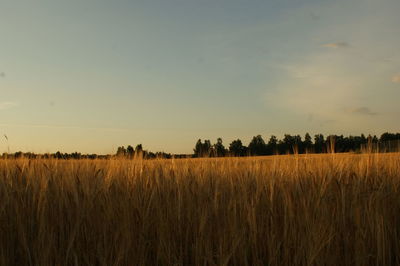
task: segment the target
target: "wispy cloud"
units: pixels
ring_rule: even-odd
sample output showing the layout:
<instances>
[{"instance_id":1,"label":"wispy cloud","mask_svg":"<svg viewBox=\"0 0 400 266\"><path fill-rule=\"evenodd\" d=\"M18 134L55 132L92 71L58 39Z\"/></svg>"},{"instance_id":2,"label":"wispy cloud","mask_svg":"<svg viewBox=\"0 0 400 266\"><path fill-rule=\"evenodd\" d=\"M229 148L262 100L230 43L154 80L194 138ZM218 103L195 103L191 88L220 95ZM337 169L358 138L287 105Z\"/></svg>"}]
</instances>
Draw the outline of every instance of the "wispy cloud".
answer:
<instances>
[{"instance_id":1,"label":"wispy cloud","mask_svg":"<svg viewBox=\"0 0 400 266\"><path fill-rule=\"evenodd\" d=\"M19 105L17 102L0 102L0 110L1 110L9 109L15 107Z\"/></svg>"},{"instance_id":2,"label":"wispy cloud","mask_svg":"<svg viewBox=\"0 0 400 266\"><path fill-rule=\"evenodd\" d=\"M346 48L350 46L349 43L345 42L336 42L334 43L327 43L322 45L322 47L333 48L337 49L338 48Z\"/></svg>"},{"instance_id":3,"label":"wispy cloud","mask_svg":"<svg viewBox=\"0 0 400 266\"><path fill-rule=\"evenodd\" d=\"M309 123L308 127L313 127L326 130L336 130L345 128L347 130L354 130L362 126L372 119L378 118L379 113L375 111L373 107L384 109L375 104L374 99L369 98L365 95L372 92L375 84L375 70L369 65L353 59L357 58L353 54L343 53L328 53L317 50L307 55L307 59L281 65L280 68L285 78L275 83L273 88L268 88L265 93L266 104L269 108L273 108L294 118L296 122L302 120ZM360 120L356 123L353 122L356 118Z\"/></svg>"},{"instance_id":4,"label":"wispy cloud","mask_svg":"<svg viewBox=\"0 0 400 266\"><path fill-rule=\"evenodd\" d=\"M359 108L355 108L348 110L349 112L350 113L362 115L366 115L373 116L379 114L377 113L372 111L370 108L366 107L357 107Z\"/></svg>"},{"instance_id":5,"label":"wispy cloud","mask_svg":"<svg viewBox=\"0 0 400 266\"><path fill-rule=\"evenodd\" d=\"M400 83L400 73L392 77L392 82L396 83Z\"/></svg>"},{"instance_id":6,"label":"wispy cloud","mask_svg":"<svg viewBox=\"0 0 400 266\"><path fill-rule=\"evenodd\" d=\"M78 126L70 125L72 126L66 125L56 125L36 124L15 124L1 123L0 126L7 127L13 127L34 128L40 128L57 129L61 129L82 130L91 130L112 131L124 131L129 130L128 128L124 128L106 127L94 127Z\"/></svg>"}]
</instances>

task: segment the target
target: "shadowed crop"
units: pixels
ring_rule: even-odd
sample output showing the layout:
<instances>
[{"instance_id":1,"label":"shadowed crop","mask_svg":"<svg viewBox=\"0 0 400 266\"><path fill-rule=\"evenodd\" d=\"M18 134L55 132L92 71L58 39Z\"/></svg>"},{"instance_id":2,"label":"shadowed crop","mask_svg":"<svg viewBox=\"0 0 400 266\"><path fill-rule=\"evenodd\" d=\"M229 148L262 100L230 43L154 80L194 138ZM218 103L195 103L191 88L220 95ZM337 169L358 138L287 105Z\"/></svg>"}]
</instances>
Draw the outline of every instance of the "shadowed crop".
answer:
<instances>
[{"instance_id":1,"label":"shadowed crop","mask_svg":"<svg viewBox=\"0 0 400 266\"><path fill-rule=\"evenodd\" d=\"M349 154L301 155L236 158L161 160L26 160L0 160L0 265L7 265L378 265L400 265L400 155L394 154Z\"/></svg>"}]
</instances>

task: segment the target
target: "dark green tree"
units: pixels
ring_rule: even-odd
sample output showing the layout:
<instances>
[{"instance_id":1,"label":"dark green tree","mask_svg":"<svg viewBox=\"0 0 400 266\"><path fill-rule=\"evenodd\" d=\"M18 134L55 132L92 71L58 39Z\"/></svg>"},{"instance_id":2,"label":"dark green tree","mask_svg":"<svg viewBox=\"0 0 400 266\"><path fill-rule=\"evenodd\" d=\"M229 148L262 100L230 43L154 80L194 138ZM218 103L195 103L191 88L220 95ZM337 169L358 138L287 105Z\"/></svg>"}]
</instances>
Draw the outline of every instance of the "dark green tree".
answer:
<instances>
[{"instance_id":1,"label":"dark green tree","mask_svg":"<svg viewBox=\"0 0 400 266\"><path fill-rule=\"evenodd\" d=\"M211 155L212 149L212 145L210 141L211 140L205 140L203 146L203 153L202 157L210 157Z\"/></svg>"},{"instance_id":2,"label":"dark green tree","mask_svg":"<svg viewBox=\"0 0 400 266\"><path fill-rule=\"evenodd\" d=\"M325 143L324 136L322 134L318 134L314 136L314 143L315 153L321 153L325 152Z\"/></svg>"},{"instance_id":3,"label":"dark green tree","mask_svg":"<svg viewBox=\"0 0 400 266\"><path fill-rule=\"evenodd\" d=\"M194 150L194 157L208 157L212 155L213 146L211 144L210 140L205 140L203 144L200 138L196 143Z\"/></svg>"},{"instance_id":4,"label":"dark green tree","mask_svg":"<svg viewBox=\"0 0 400 266\"><path fill-rule=\"evenodd\" d=\"M54 156L55 158L59 159L63 159L64 158L63 154L59 151L57 151Z\"/></svg>"},{"instance_id":5,"label":"dark green tree","mask_svg":"<svg viewBox=\"0 0 400 266\"><path fill-rule=\"evenodd\" d=\"M138 144L135 148L135 152L134 155L135 153L134 157L137 158L144 158L145 156L145 152L143 150L142 144Z\"/></svg>"},{"instance_id":6,"label":"dark green tree","mask_svg":"<svg viewBox=\"0 0 400 266\"><path fill-rule=\"evenodd\" d=\"M200 139L196 142L194 150L194 157L202 157L203 151L203 145L201 139Z\"/></svg>"},{"instance_id":7,"label":"dark green tree","mask_svg":"<svg viewBox=\"0 0 400 266\"><path fill-rule=\"evenodd\" d=\"M126 149L127 156L131 159L134 157L134 154L135 150L134 149L130 144Z\"/></svg>"},{"instance_id":8,"label":"dark green tree","mask_svg":"<svg viewBox=\"0 0 400 266\"><path fill-rule=\"evenodd\" d=\"M244 156L246 155L247 147L243 145L241 140L239 139L232 141L229 146L229 152L231 156Z\"/></svg>"},{"instance_id":9,"label":"dark green tree","mask_svg":"<svg viewBox=\"0 0 400 266\"><path fill-rule=\"evenodd\" d=\"M269 155L273 155L278 153L277 147L278 141L277 137L273 135L272 135L269 140L267 144L267 154Z\"/></svg>"},{"instance_id":10,"label":"dark green tree","mask_svg":"<svg viewBox=\"0 0 400 266\"><path fill-rule=\"evenodd\" d=\"M313 147L312 138L309 133L306 133L305 136L303 143L304 152L308 153L311 152Z\"/></svg>"},{"instance_id":11,"label":"dark green tree","mask_svg":"<svg viewBox=\"0 0 400 266\"><path fill-rule=\"evenodd\" d=\"M329 135L326 139L326 149L327 153L335 153L336 151L336 135Z\"/></svg>"},{"instance_id":12,"label":"dark green tree","mask_svg":"<svg viewBox=\"0 0 400 266\"><path fill-rule=\"evenodd\" d=\"M224 157L226 154L226 150L223 144L222 138L218 138L217 141L217 143L213 146L216 158L217 157Z\"/></svg>"},{"instance_id":13,"label":"dark green tree","mask_svg":"<svg viewBox=\"0 0 400 266\"><path fill-rule=\"evenodd\" d=\"M258 136L254 136L250 143L248 147L250 155L255 156L262 155L266 155L267 153L267 146L261 135L256 135Z\"/></svg>"},{"instance_id":14,"label":"dark green tree","mask_svg":"<svg viewBox=\"0 0 400 266\"><path fill-rule=\"evenodd\" d=\"M122 147L118 147L116 155L118 157L125 157L126 155L126 150L124 146L120 146Z\"/></svg>"}]
</instances>

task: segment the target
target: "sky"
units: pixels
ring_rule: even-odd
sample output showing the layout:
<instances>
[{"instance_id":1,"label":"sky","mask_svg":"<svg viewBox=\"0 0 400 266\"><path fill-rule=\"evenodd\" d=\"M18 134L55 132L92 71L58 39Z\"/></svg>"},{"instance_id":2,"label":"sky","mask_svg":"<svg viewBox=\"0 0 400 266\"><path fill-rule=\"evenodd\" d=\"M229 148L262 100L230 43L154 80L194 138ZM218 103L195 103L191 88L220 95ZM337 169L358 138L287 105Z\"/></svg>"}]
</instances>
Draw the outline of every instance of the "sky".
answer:
<instances>
[{"instance_id":1,"label":"sky","mask_svg":"<svg viewBox=\"0 0 400 266\"><path fill-rule=\"evenodd\" d=\"M253 136L260 134L267 140L273 134L281 138L284 133L295 134L381 134L385 132L400 132L400 14L400 0L148 0L72 0L64 1L44 0L30 1L0 0L0 134L8 136L0 139L0 152L12 151L51 152L114 153L118 146L142 143L145 149L178 153L191 153L198 138L214 141L221 136L226 146L233 140L239 138L247 145Z\"/></svg>"}]
</instances>

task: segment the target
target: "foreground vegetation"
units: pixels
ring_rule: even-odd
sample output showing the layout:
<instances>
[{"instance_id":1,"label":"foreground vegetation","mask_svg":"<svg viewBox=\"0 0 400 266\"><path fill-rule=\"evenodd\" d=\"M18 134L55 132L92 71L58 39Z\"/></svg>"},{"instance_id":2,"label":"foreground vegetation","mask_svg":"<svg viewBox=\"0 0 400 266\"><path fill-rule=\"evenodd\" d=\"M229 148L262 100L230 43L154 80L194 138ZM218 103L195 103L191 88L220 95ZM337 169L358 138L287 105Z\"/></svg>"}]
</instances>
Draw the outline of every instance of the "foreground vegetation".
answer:
<instances>
[{"instance_id":1,"label":"foreground vegetation","mask_svg":"<svg viewBox=\"0 0 400 266\"><path fill-rule=\"evenodd\" d=\"M400 265L400 154L350 154L296 155L264 157L163 160L72 160L36 159L0 160L0 265Z\"/></svg>"}]
</instances>

